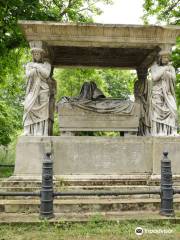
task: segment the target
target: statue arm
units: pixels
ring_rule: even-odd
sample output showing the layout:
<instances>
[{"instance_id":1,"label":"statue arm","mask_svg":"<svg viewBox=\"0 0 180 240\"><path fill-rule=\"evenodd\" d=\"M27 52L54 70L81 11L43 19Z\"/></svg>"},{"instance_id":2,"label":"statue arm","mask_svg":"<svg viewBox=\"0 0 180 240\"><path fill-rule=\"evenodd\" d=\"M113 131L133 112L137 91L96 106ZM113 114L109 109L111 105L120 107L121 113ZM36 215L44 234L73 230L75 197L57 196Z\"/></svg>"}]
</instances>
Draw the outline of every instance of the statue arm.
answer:
<instances>
[{"instance_id":1,"label":"statue arm","mask_svg":"<svg viewBox=\"0 0 180 240\"><path fill-rule=\"evenodd\" d=\"M174 81L176 80L176 75L175 68L172 66L170 66L170 70L171 76Z\"/></svg>"},{"instance_id":2,"label":"statue arm","mask_svg":"<svg viewBox=\"0 0 180 240\"><path fill-rule=\"evenodd\" d=\"M151 70L152 80L155 81L159 81L163 75L165 71L165 68L158 65L156 64L158 63L156 63L152 65Z\"/></svg>"},{"instance_id":3,"label":"statue arm","mask_svg":"<svg viewBox=\"0 0 180 240\"><path fill-rule=\"evenodd\" d=\"M26 67L25 68L26 77L28 78L35 72L35 68L34 68L32 63L27 63Z\"/></svg>"},{"instance_id":4,"label":"statue arm","mask_svg":"<svg viewBox=\"0 0 180 240\"><path fill-rule=\"evenodd\" d=\"M51 71L51 65L47 62L44 63L39 66L38 67L38 71L42 77L47 79L48 78L50 77Z\"/></svg>"}]
</instances>

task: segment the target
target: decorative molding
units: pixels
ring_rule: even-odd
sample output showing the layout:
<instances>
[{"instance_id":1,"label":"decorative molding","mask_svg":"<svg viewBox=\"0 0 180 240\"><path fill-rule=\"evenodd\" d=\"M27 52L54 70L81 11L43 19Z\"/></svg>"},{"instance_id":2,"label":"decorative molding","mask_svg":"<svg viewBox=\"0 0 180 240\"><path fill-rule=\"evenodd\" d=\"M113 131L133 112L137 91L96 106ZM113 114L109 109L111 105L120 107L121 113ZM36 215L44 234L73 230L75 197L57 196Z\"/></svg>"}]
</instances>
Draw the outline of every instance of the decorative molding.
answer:
<instances>
[{"instance_id":1,"label":"decorative molding","mask_svg":"<svg viewBox=\"0 0 180 240\"><path fill-rule=\"evenodd\" d=\"M106 43L110 47L112 46L119 47L124 45L126 47L128 42L128 46L134 46L141 47L143 43L147 46L153 46L163 44L175 44L177 35L180 35L180 27L176 26L154 26L132 25L121 25L99 24L83 24L61 23L57 22L27 21L18 21L19 25L23 31L28 41L36 40L40 40L45 41L50 45L63 46L83 46L98 46Z\"/></svg>"},{"instance_id":2,"label":"decorative molding","mask_svg":"<svg viewBox=\"0 0 180 240\"><path fill-rule=\"evenodd\" d=\"M180 33L180 26L154 26L132 25L122 25L100 24L80 24L39 21L20 21L18 22L27 40L31 44L46 46L47 57L53 66L57 67L66 66L109 67L128 68L132 69L143 68L148 68L157 56L159 51L162 49L171 48L176 42L176 38Z\"/></svg>"}]
</instances>

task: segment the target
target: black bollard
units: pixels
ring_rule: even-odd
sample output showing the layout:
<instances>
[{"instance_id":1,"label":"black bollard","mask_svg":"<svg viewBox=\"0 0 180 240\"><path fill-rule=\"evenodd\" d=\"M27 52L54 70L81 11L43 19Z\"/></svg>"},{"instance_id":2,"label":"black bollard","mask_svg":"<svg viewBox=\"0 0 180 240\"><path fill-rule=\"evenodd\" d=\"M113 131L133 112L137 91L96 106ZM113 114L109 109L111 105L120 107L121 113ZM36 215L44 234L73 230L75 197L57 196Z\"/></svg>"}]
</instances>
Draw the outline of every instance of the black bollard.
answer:
<instances>
[{"instance_id":1,"label":"black bollard","mask_svg":"<svg viewBox=\"0 0 180 240\"><path fill-rule=\"evenodd\" d=\"M44 218L48 219L53 218L53 199L54 195L53 190L53 163L51 157L51 153L46 153L44 159L43 158L42 176L42 185L40 197L41 202L40 209L40 218Z\"/></svg>"},{"instance_id":2,"label":"black bollard","mask_svg":"<svg viewBox=\"0 0 180 240\"><path fill-rule=\"evenodd\" d=\"M163 158L161 161L161 205L160 214L166 216L174 216L173 203L173 194L172 179L171 162L168 158L168 152L163 152Z\"/></svg>"}]
</instances>

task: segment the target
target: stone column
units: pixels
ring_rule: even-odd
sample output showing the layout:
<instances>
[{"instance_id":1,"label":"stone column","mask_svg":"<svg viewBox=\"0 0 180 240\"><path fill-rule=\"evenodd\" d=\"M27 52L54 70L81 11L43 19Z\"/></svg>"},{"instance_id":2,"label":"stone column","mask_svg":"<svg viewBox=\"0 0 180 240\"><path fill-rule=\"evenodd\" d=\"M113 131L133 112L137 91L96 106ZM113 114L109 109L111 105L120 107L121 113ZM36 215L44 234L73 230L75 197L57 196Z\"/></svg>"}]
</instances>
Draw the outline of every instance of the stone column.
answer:
<instances>
[{"instance_id":1,"label":"stone column","mask_svg":"<svg viewBox=\"0 0 180 240\"><path fill-rule=\"evenodd\" d=\"M55 105L55 98L57 90L57 85L56 81L53 77L52 75L53 75L53 71L52 70L52 74L51 76L49 80L50 93L49 106L49 130L48 135L51 136L53 135L53 127L54 121Z\"/></svg>"},{"instance_id":2,"label":"stone column","mask_svg":"<svg viewBox=\"0 0 180 240\"><path fill-rule=\"evenodd\" d=\"M140 120L139 124L138 135L143 136L148 136L150 133L150 88L149 83L147 77L148 72L148 68L147 67L137 68L137 73L138 79L135 83L134 87L134 91L135 101L137 101L140 105Z\"/></svg>"}]
</instances>

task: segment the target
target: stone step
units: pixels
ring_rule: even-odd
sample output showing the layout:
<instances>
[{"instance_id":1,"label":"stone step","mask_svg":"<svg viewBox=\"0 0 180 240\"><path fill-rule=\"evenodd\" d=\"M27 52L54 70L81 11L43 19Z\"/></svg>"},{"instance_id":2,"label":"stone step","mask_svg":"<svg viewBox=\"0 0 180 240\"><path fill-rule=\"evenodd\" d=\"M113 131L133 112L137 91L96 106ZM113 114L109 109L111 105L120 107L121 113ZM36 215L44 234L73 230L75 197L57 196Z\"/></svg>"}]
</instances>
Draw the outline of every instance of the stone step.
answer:
<instances>
[{"instance_id":1,"label":"stone step","mask_svg":"<svg viewBox=\"0 0 180 240\"><path fill-rule=\"evenodd\" d=\"M86 198L72 199L54 199L54 213L77 213L98 212L112 212L119 211L117 212L124 211L159 211L160 207L160 199L119 199L105 198L96 197L98 198L84 199ZM0 212L11 213L38 213L39 209L40 201L37 199L25 199L9 200L0 200ZM174 209L178 211L180 208L180 198L176 198L174 201Z\"/></svg>"},{"instance_id":2,"label":"stone step","mask_svg":"<svg viewBox=\"0 0 180 240\"><path fill-rule=\"evenodd\" d=\"M156 191L160 190L160 186L140 186L130 185L124 186L120 185L114 186L103 186L99 185L101 186L63 186L59 187L55 186L54 188L54 192L81 192L79 193L88 192L98 192L102 191L109 192L121 192L142 191ZM0 187L0 192L39 192L41 191L41 187L18 187L14 186L12 187ZM112 194L111 198L118 198L125 199L132 198L130 199L147 198L159 198L159 194L136 194L132 195L125 195L113 196ZM26 197L8 196L0 196L0 199L20 199L22 198L26 199ZM63 197L56 197L59 198L64 198L62 199L70 198L75 199L80 197L78 196L65 196ZM173 186L173 190L180 189L180 187L179 186ZM180 194L174 194L174 198L179 198ZM95 196L86 196L83 198L92 198ZM38 197L32 197L34 196L30 197L27 198L38 199ZM101 198L105 198L108 196L101 196Z\"/></svg>"},{"instance_id":3,"label":"stone step","mask_svg":"<svg viewBox=\"0 0 180 240\"><path fill-rule=\"evenodd\" d=\"M61 186L53 185L54 191L133 191L142 191L153 190L157 190L161 187L160 186L136 185L123 185L111 186L101 185L91 186L93 185L87 186ZM7 186L0 187L0 191L16 192L21 191L27 191L25 192L34 191L39 191L41 190L41 186L36 186L36 185L34 186L23 187L21 186ZM178 186L175 186L173 187L178 188Z\"/></svg>"},{"instance_id":4,"label":"stone step","mask_svg":"<svg viewBox=\"0 0 180 240\"><path fill-rule=\"evenodd\" d=\"M64 186L60 187L54 186L54 192L91 192L102 191L111 192L109 191L116 192L122 192L141 191L148 191L159 190L160 187L158 186L137 186L133 185L125 186L120 185L118 186L103 186L99 185L101 186ZM41 188L42 187L0 187L0 192L40 192ZM145 198L154 197L158 198L159 196L160 195L143 194L139 194L137 195L121 195L121 198ZM7 197L0 196L0 199L14 199L18 198L16 196L5 196ZM75 196L68 196L69 199L70 198L78 198ZM93 196L89 196L89 198L93 198ZM118 196L113 196L111 197L115 198ZM68 197L63 197L63 198L67 198ZM21 198L22 197L18 197L19 198ZM30 197L33 198L35 197Z\"/></svg>"},{"instance_id":5,"label":"stone step","mask_svg":"<svg viewBox=\"0 0 180 240\"><path fill-rule=\"evenodd\" d=\"M159 214L159 211L125 211L110 211L108 212L100 212L72 213L55 213L53 218L48 221L51 223L55 223L62 224L66 222L79 222L96 221L114 221L117 223L121 223L125 222L125 223L137 221L142 221L143 219L143 223L158 223L158 224L162 221L164 225L165 221L177 224L178 223L180 223L180 212L176 210L176 213L174 217L169 217L163 216ZM14 223L24 223L22 224L29 223L39 223L43 221L45 221L39 218L39 213L1 213L0 216L0 223L7 223L5 224Z\"/></svg>"},{"instance_id":6,"label":"stone step","mask_svg":"<svg viewBox=\"0 0 180 240\"><path fill-rule=\"evenodd\" d=\"M0 183L0 187L19 187L23 188L30 187L41 187L41 183L42 185L41 181L14 181L7 179L3 180L1 180Z\"/></svg>"},{"instance_id":7,"label":"stone step","mask_svg":"<svg viewBox=\"0 0 180 240\"><path fill-rule=\"evenodd\" d=\"M160 184L160 179L154 178L156 179L144 178L131 178L133 179L127 177L126 179L125 177L119 178L109 178L109 179L105 177L103 179L102 177L98 179L98 178L70 178L56 178L56 180L54 180L54 186L58 186L56 187L63 186L117 186L132 185L139 186L137 185L146 186L159 186ZM0 179L0 187L16 187L14 186L21 187L30 187L34 186L39 187L41 186L41 179L37 180L19 180L15 179L11 178L5 179ZM180 177L174 177L173 181L174 185L180 186Z\"/></svg>"},{"instance_id":8,"label":"stone step","mask_svg":"<svg viewBox=\"0 0 180 240\"><path fill-rule=\"evenodd\" d=\"M139 185L144 186L148 185L149 186L160 185L160 181L155 181L131 180L112 180L114 181L108 180L102 180L104 181L97 180L93 181L93 180L88 181L82 180L83 181L79 180L78 181L74 180L62 181L64 180L59 181L57 180L53 182L55 186L105 186L103 185L110 186L116 186L133 185L137 186ZM0 180L0 187L21 186L21 187L38 186L36 187L41 186L41 181L16 181L4 180ZM180 181L178 181L174 180L173 183L177 185L180 185Z\"/></svg>"},{"instance_id":9,"label":"stone step","mask_svg":"<svg viewBox=\"0 0 180 240\"><path fill-rule=\"evenodd\" d=\"M90 185L82 186L59 186L54 184L53 187L54 191L148 191L159 190L160 188L160 186L144 185L118 185L114 186L104 185L99 185L94 186ZM34 191L36 192L41 190L41 184L40 186L34 185L30 186L25 186L27 187L19 186L0 186L0 191L16 192L21 191L27 192ZM176 189L180 189L180 186L178 185L173 185L173 188Z\"/></svg>"},{"instance_id":10,"label":"stone step","mask_svg":"<svg viewBox=\"0 0 180 240\"><path fill-rule=\"evenodd\" d=\"M61 186L102 186L107 185L111 186L122 185L159 185L159 179L155 179L151 180L149 175L86 175L82 176L76 175L65 175L61 176L54 176L54 185ZM26 187L34 185L39 186L41 185L41 177L40 177L36 179L30 179L32 178L26 176L21 178L16 176L12 176L12 177L6 179L2 179L0 182L0 186L4 187L15 186L19 186Z\"/></svg>"}]
</instances>

